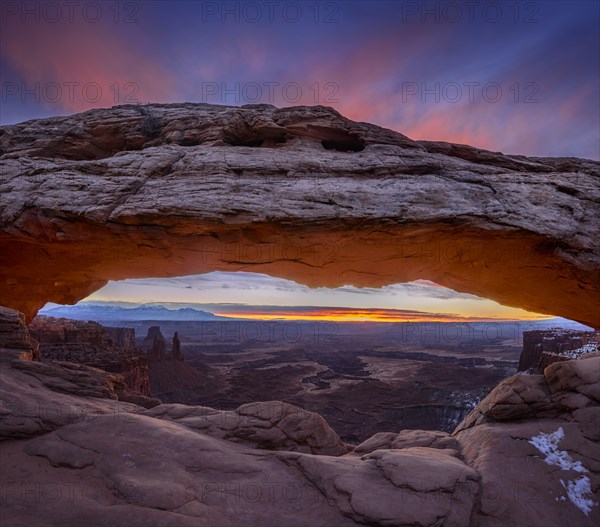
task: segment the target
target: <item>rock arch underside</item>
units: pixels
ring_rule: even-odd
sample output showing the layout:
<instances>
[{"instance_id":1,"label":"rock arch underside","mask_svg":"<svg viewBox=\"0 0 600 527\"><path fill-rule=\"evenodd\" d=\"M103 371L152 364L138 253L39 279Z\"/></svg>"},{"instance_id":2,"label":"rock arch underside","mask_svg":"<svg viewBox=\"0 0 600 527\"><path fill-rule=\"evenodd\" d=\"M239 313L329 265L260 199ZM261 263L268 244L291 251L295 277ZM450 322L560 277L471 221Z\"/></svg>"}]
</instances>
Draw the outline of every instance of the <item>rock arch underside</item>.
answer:
<instances>
[{"instance_id":1,"label":"rock arch underside","mask_svg":"<svg viewBox=\"0 0 600 527\"><path fill-rule=\"evenodd\" d=\"M6 525L236 527L240 525L494 527L506 526L589 527L600 523L600 352L554 362L538 373L508 377L483 399L453 432L402 430L379 432L358 446L345 444L320 415L277 401L250 403L230 411L161 402L126 386L123 376L79 363L39 360L39 350L26 325L46 302L75 303L114 279L178 276L219 270L263 272L313 286L379 286L421 278L503 303L600 327L600 163L583 159L509 156L463 145L413 140L393 131L346 119L331 108L174 104L118 107L0 127L0 331L0 500Z\"/></svg>"},{"instance_id":2,"label":"rock arch underside","mask_svg":"<svg viewBox=\"0 0 600 527\"><path fill-rule=\"evenodd\" d=\"M2 173L0 200L0 299L31 318L47 301L71 304L103 286L107 280L192 274L215 270L260 272L292 279L311 286L379 286L421 278L535 312L564 316L595 327L600 327L600 217L600 163L578 159L507 156L462 145L411 140L401 134L369 124L352 122L326 107L299 107L279 109L264 104L239 108L198 104L126 106L2 127L0 138Z\"/></svg>"}]
</instances>

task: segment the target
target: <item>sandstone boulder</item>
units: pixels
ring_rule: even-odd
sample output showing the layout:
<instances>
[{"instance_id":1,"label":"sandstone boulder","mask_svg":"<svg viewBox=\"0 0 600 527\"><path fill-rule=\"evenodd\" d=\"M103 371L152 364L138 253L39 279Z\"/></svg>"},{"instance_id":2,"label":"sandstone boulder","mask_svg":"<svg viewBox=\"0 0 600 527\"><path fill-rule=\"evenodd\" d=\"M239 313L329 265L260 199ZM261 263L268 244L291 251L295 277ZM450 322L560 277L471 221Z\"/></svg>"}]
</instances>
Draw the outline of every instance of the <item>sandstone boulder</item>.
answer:
<instances>
[{"instance_id":1,"label":"sandstone boulder","mask_svg":"<svg viewBox=\"0 0 600 527\"><path fill-rule=\"evenodd\" d=\"M597 404L600 396L600 356L583 356L581 359L555 362L546 368L543 375L517 374L500 383L463 421L454 432L482 423L494 421L507 421L530 418L555 417Z\"/></svg>"},{"instance_id":2,"label":"sandstone boulder","mask_svg":"<svg viewBox=\"0 0 600 527\"><path fill-rule=\"evenodd\" d=\"M575 360L555 362L546 368L543 375L516 375L506 380L493 390L457 428L453 435L459 445L462 458L468 465L476 469L481 477L481 495L477 512L482 527L499 527L503 525L543 525L580 526L595 525L600 519L600 459L598 446L600 418L600 406L597 398L600 381L599 373L600 357L591 356Z\"/></svg>"},{"instance_id":3,"label":"sandstone boulder","mask_svg":"<svg viewBox=\"0 0 600 527\"><path fill-rule=\"evenodd\" d=\"M416 447L399 450L378 450L358 460L352 457L334 458L285 453L277 454L278 458L301 471L302 475L318 487L320 492L344 514L359 524L390 526L401 525L441 525L458 527L468 525L478 489L478 473L453 456L454 451Z\"/></svg>"},{"instance_id":4,"label":"sandstone boulder","mask_svg":"<svg viewBox=\"0 0 600 527\"><path fill-rule=\"evenodd\" d=\"M445 432L440 431L418 430L404 430L398 433L385 432L376 434L356 447L353 452L357 454L367 454L379 449L400 449L412 447L424 447L444 449L458 449L458 444L455 439Z\"/></svg>"},{"instance_id":5,"label":"sandstone boulder","mask_svg":"<svg viewBox=\"0 0 600 527\"><path fill-rule=\"evenodd\" d=\"M347 453L351 448L343 443L335 432L320 415L289 404L277 401L244 404L234 411L222 411L199 406L187 406L178 404L160 405L146 412L145 415L173 421L206 434L255 447L273 450L286 450L321 455L339 456Z\"/></svg>"},{"instance_id":6,"label":"sandstone boulder","mask_svg":"<svg viewBox=\"0 0 600 527\"><path fill-rule=\"evenodd\" d=\"M600 403L600 356L595 356L579 360L572 360L560 364L554 363L547 367L544 371L544 377L546 378L550 391L556 394L563 392L576 392L593 399L593 400Z\"/></svg>"}]
</instances>

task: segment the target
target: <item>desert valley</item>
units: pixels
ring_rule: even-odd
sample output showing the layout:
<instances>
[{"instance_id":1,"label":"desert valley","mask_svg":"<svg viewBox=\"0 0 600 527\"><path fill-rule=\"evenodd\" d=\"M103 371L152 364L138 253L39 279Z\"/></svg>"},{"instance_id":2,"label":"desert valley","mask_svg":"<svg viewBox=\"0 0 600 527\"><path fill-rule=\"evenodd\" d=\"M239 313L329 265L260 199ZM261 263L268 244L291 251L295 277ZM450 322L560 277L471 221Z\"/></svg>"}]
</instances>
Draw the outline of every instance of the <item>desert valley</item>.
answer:
<instances>
[{"instance_id":1,"label":"desert valley","mask_svg":"<svg viewBox=\"0 0 600 527\"><path fill-rule=\"evenodd\" d=\"M96 323L125 332L134 330L134 337L124 345L110 344L111 351L95 358L89 349L103 348L98 326L89 323L40 315L29 325L30 334L40 343L41 354L45 359L76 361L128 376L140 366L106 366L105 360L118 361L119 355L132 356L147 365L128 382L129 387L168 403L194 404L224 410L232 410L250 402L280 400L320 414L346 443L358 444L378 432L393 432L404 429L426 429L452 432L463 419L498 383L517 372L524 346L523 331L551 327L553 322L453 323L381 323L301 322L234 320L216 317L212 320L108 320L101 317L118 317L122 310L112 313L92 307L86 309L57 308L49 314L70 314L78 318L94 318ZM153 309L132 310L126 316L149 317ZM173 338L177 334L180 360L172 358ZM579 327L573 334L578 335L585 326L558 320L566 327ZM173 310L172 318L186 318L186 311ZM564 349L576 349L584 345L578 339Z\"/></svg>"}]
</instances>

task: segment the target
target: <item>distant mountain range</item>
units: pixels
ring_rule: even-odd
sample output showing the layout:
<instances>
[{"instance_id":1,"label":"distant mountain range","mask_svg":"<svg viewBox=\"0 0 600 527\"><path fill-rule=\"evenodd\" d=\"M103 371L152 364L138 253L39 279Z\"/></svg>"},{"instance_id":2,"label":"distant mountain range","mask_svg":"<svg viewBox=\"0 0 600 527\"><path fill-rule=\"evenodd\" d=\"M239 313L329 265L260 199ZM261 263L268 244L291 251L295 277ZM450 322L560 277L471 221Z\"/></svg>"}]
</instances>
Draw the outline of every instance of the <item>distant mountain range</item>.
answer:
<instances>
[{"instance_id":1,"label":"distant mountain range","mask_svg":"<svg viewBox=\"0 0 600 527\"><path fill-rule=\"evenodd\" d=\"M216 315L211 312L191 307L174 307L170 309L161 304L148 304L124 307L120 305L105 303L89 303L85 302L74 306L48 306L40 310L39 314L48 316L85 321L111 322L128 321L226 321L224 322L250 320L250 318L244 318L244 312L240 311L235 318ZM495 322L468 322L472 328L487 327L491 324L508 325L518 323L523 331L533 329L546 329L556 327L583 330L591 329L576 322L561 318L533 321L512 321L508 320ZM343 324L347 329L355 325L363 331L370 324L379 325L376 323L354 322L348 321ZM299 314L307 307L289 307L288 311L298 310ZM259 306L261 312L272 306ZM250 314L253 310L248 306L243 306ZM308 321L304 322L294 321L298 323L315 323ZM389 326L394 327L399 323L394 323ZM282 309L279 305L275 309ZM410 324L421 324L408 322Z\"/></svg>"},{"instance_id":2,"label":"distant mountain range","mask_svg":"<svg viewBox=\"0 0 600 527\"><path fill-rule=\"evenodd\" d=\"M144 305L132 308L126 308L119 306L103 304L86 304L71 306L60 306L41 310L39 314L53 317L87 321L106 321L110 320L123 321L151 320L162 321L197 321L230 320L229 318L217 316L209 312L191 308L169 309L159 305Z\"/></svg>"}]
</instances>

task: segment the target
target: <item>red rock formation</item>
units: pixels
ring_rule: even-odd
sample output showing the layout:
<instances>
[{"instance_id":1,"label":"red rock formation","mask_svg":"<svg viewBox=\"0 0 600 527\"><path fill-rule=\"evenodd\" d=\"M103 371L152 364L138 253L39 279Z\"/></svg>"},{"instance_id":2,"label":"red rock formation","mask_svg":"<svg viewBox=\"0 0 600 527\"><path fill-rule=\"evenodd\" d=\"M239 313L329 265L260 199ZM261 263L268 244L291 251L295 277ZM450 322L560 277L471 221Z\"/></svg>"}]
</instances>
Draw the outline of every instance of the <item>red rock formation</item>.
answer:
<instances>
[{"instance_id":1,"label":"red rock formation","mask_svg":"<svg viewBox=\"0 0 600 527\"><path fill-rule=\"evenodd\" d=\"M2 185L0 189L0 297L5 304L24 312L29 320L45 302L74 303L114 279L176 276L214 271L254 271L292 279L311 286L378 286L424 278L445 286L537 312L556 314L600 328L600 255L596 247L600 234L600 164L589 160L509 156L461 145L413 141L399 133L346 119L329 107L297 107L280 109L267 105L252 105L239 108L201 104L165 105L125 106L1 127L0 134ZM160 125L148 136L148 120Z\"/></svg>"},{"instance_id":2,"label":"red rock formation","mask_svg":"<svg viewBox=\"0 0 600 527\"><path fill-rule=\"evenodd\" d=\"M600 340L600 332L590 332L557 328L552 329L527 331L523 333L523 348L519 361L518 371L531 371L535 373L541 373L548 366L554 362L564 360L569 360L583 354L595 351Z\"/></svg>"},{"instance_id":3,"label":"red rock formation","mask_svg":"<svg viewBox=\"0 0 600 527\"><path fill-rule=\"evenodd\" d=\"M184 363L179 336L177 332L174 333L171 353L166 350L166 341L159 326L150 326L143 342L142 347L146 350L148 358L150 394L165 403L195 401L204 394L218 391L220 380L209 367L206 372L199 368L190 366Z\"/></svg>"},{"instance_id":4,"label":"red rock formation","mask_svg":"<svg viewBox=\"0 0 600 527\"><path fill-rule=\"evenodd\" d=\"M125 383L132 390L147 396L150 392L147 356L135 346L135 331L130 328L112 328L103 326L95 322L86 322L42 316L38 316L29 325L30 334L39 342L42 361L65 361L83 364L122 375Z\"/></svg>"},{"instance_id":5,"label":"red rock formation","mask_svg":"<svg viewBox=\"0 0 600 527\"><path fill-rule=\"evenodd\" d=\"M15 359L40 361L39 346L37 342L30 337L27 327L24 323L24 316L14 311L0 306L0 362L7 362Z\"/></svg>"},{"instance_id":6,"label":"red rock formation","mask_svg":"<svg viewBox=\"0 0 600 527\"><path fill-rule=\"evenodd\" d=\"M172 360L183 361L184 359L183 354L181 350L181 345L180 340L178 334L178 332L175 332L173 338L172 349L171 356Z\"/></svg>"},{"instance_id":7,"label":"red rock formation","mask_svg":"<svg viewBox=\"0 0 600 527\"><path fill-rule=\"evenodd\" d=\"M600 522L600 467L597 454L600 435L600 356L592 354L578 360L553 363L540 375L515 375L501 384L451 434L414 430L393 434L378 434L351 451L319 415L276 401L248 404L228 413L200 406L162 405L146 410L135 404L123 402L117 392L120 376L82 365L14 360L0 364L0 438L2 521L8 525L122 525L125 517L130 525L224 526L267 525L357 527L363 525L412 525L458 527L532 526L591 527ZM17 350L25 348L27 336L18 326L9 338ZM165 363L183 365L179 360Z\"/></svg>"},{"instance_id":8,"label":"red rock formation","mask_svg":"<svg viewBox=\"0 0 600 527\"><path fill-rule=\"evenodd\" d=\"M148 329L147 335L143 342L143 347L146 351L149 362L156 362L166 360L168 356L166 349L166 340L162 334L159 326L153 326Z\"/></svg>"}]
</instances>

